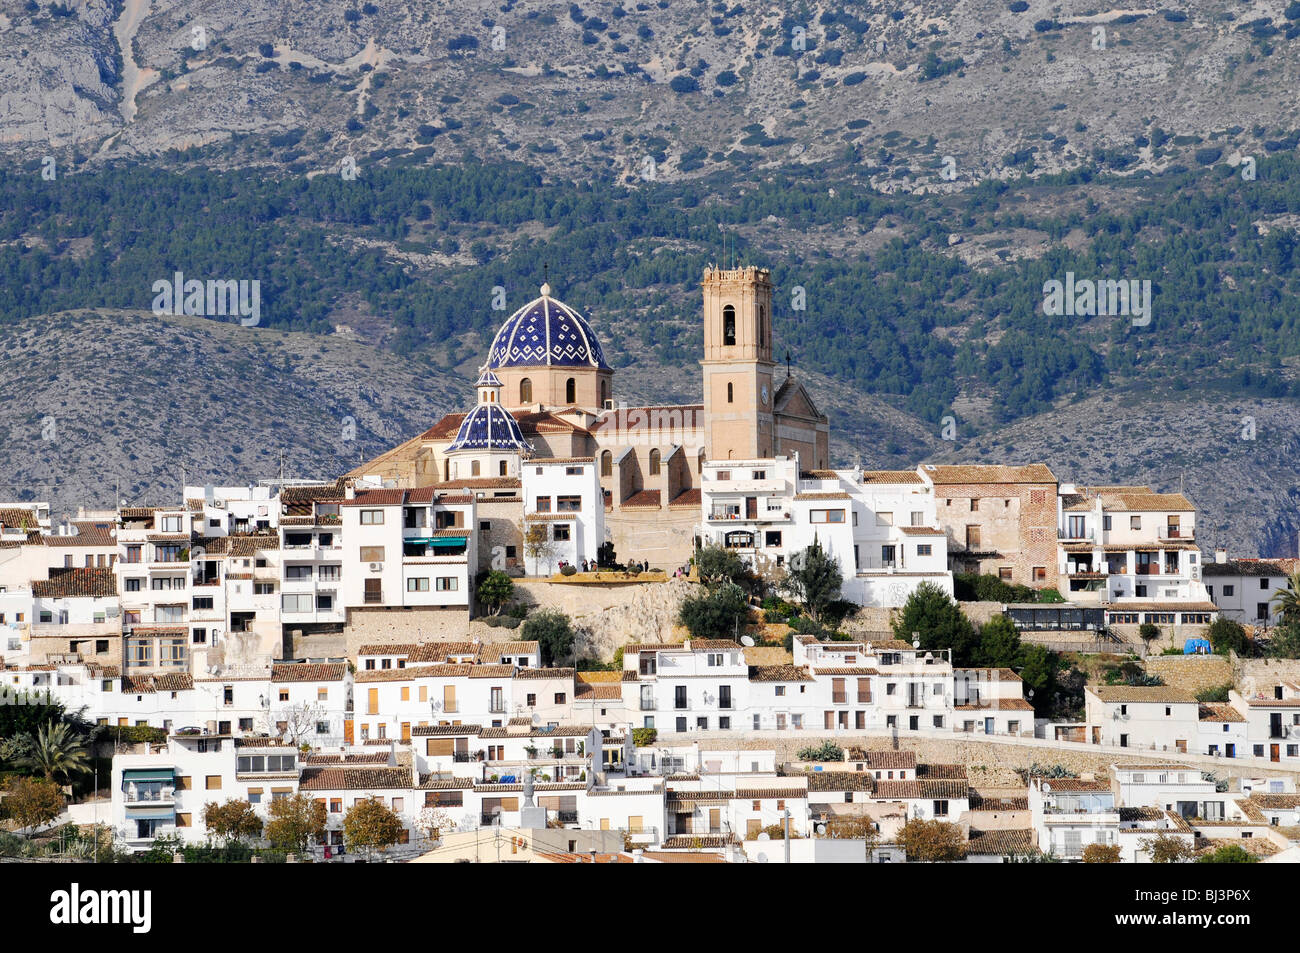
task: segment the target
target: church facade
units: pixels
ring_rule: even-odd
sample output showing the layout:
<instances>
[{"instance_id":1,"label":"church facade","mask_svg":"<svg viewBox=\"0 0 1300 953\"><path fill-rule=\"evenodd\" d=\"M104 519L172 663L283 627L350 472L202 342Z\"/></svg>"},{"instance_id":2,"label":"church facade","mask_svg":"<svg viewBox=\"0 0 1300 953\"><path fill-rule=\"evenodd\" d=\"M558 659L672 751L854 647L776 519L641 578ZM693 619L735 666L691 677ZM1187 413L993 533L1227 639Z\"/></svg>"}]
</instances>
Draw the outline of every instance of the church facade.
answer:
<instances>
[{"instance_id":1,"label":"church facade","mask_svg":"<svg viewBox=\"0 0 1300 953\"><path fill-rule=\"evenodd\" d=\"M429 486L473 492L479 501L480 522L489 528L478 549L486 561L496 546L523 566L521 518L523 467L549 461L592 462L597 471L604 500L604 530L620 561L636 559L670 569L686 562L695 547L706 462L796 456L808 469L825 469L829 455L829 424L804 386L787 371L783 378L772 358L772 287L768 270L752 267L706 270L703 275L702 400L691 405L630 405L618 396L613 368L608 365L594 328L579 311L552 295L549 285L502 324L494 338L478 381L476 405L469 412L448 414L422 434L352 471L351 477L377 477L396 486Z\"/></svg>"}]
</instances>

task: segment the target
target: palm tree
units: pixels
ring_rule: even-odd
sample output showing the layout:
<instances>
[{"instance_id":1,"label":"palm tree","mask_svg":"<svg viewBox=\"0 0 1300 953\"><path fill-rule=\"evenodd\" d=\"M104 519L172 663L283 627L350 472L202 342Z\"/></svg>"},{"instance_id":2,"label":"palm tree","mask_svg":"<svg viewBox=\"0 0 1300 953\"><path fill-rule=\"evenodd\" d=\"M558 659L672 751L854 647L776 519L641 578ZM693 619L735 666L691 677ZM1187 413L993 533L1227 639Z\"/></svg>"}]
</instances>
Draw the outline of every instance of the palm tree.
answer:
<instances>
[{"instance_id":1,"label":"palm tree","mask_svg":"<svg viewBox=\"0 0 1300 953\"><path fill-rule=\"evenodd\" d=\"M1287 587L1275 589L1269 602L1278 606L1284 624L1300 621L1300 568L1291 573L1288 579Z\"/></svg>"},{"instance_id":2,"label":"palm tree","mask_svg":"<svg viewBox=\"0 0 1300 953\"><path fill-rule=\"evenodd\" d=\"M68 730L69 726L63 722L48 722L45 727L39 728L35 736L29 736L30 742L28 749L18 760L19 766L41 772L47 781L54 782L56 775L61 776L66 782L74 775L80 775L90 772L86 748L81 738Z\"/></svg>"}]
</instances>

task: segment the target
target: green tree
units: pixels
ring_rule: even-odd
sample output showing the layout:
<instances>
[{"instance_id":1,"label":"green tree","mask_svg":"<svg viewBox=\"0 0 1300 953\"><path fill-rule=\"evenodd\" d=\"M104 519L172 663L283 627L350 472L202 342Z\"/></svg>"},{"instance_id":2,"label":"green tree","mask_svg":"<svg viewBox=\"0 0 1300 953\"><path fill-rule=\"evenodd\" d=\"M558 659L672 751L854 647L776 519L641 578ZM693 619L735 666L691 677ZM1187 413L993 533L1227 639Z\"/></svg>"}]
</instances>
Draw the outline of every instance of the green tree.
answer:
<instances>
[{"instance_id":1,"label":"green tree","mask_svg":"<svg viewBox=\"0 0 1300 953\"><path fill-rule=\"evenodd\" d=\"M65 722L67 716L65 707L46 693L30 692L17 692L10 695L7 690L0 690L0 739L12 739L24 736L35 736L39 729L51 723Z\"/></svg>"},{"instance_id":2,"label":"green tree","mask_svg":"<svg viewBox=\"0 0 1300 953\"><path fill-rule=\"evenodd\" d=\"M498 614L502 606L508 602L513 594L514 586L513 580L505 572L498 570L490 570L480 583L477 590L477 600L493 614Z\"/></svg>"},{"instance_id":3,"label":"green tree","mask_svg":"<svg viewBox=\"0 0 1300 953\"><path fill-rule=\"evenodd\" d=\"M291 851L303 851L311 843L325 833L327 818L325 805L302 793L292 795L272 800L268 810L269 818L265 828L266 837L274 848Z\"/></svg>"},{"instance_id":4,"label":"green tree","mask_svg":"<svg viewBox=\"0 0 1300 953\"><path fill-rule=\"evenodd\" d=\"M555 547L549 535L549 531L546 523L535 522L525 528L523 539L525 553L536 562L539 573L542 566L551 567L554 557Z\"/></svg>"},{"instance_id":5,"label":"green tree","mask_svg":"<svg viewBox=\"0 0 1300 953\"><path fill-rule=\"evenodd\" d=\"M1194 694L1199 703L1225 703L1229 701L1231 691L1234 687L1234 683L1230 681L1216 686L1210 686L1199 690Z\"/></svg>"},{"instance_id":6,"label":"green tree","mask_svg":"<svg viewBox=\"0 0 1300 953\"><path fill-rule=\"evenodd\" d=\"M843 577L838 560L821 547L819 540L815 538L812 545L791 555L783 587L795 600L803 604L812 620L820 622L829 608L840 599Z\"/></svg>"},{"instance_id":7,"label":"green tree","mask_svg":"<svg viewBox=\"0 0 1300 953\"><path fill-rule=\"evenodd\" d=\"M904 849L908 863L929 863L954 862L962 860L966 853L966 839L959 825L935 820L911 819L902 827L896 837L896 842Z\"/></svg>"},{"instance_id":8,"label":"green tree","mask_svg":"<svg viewBox=\"0 0 1300 953\"><path fill-rule=\"evenodd\" d=\"M1051 700L1056 687L1056 676L1061 666L1059 656L1042 646L1029 644L1021 647L1019 674L1026 689L1035 692L1035 699L1046 709Z\"/></svg>"},{"instance_id":9,"label":"green tree","mask_svg":"<svg viewBox=\"0 0 1300 953\"><path fill-rule=\"evenodd\" d=\"M1150 856L1152 863L1182 863L1190 861L1194 855L1194 851L1189 843L1180 836L1164 833L1160 833L1151 838L1145 839L1141 844L1140 851Z\"/></svg>"},{"instance_id":10,"label":"green tree","mask_svg":"<svg viewBox=\"0 0 1300 953\"><path fill-rule=\"evenodd\" d=\"M693 639L734 639L748 621L749 601L743 590L735 584L726 583L684 600L679 610L678 621L687 627Z\"/></svg>"},{"instance_id":11,"label":"green tree","mask_svg":"<svg viewBox=\"0 0 1300 953\"><path fill-rule=\"evenodd\" d=\"M1121 850L1119 845L1109 845L1093 843L1086 846L1082 852L1082 863L1119 863L1121 859Z\"/></svg>"},{"instance_id":12,"label":"green tree","mask_svg":"<svg viewBox=\"0 0 1300 953\"><path fill-rule=\"evenodd\" d=\"M56 777L68 782L72 777L89 773L90 769L86 747L83 739L72 732L67 722L49 722L32 736L26 750L16 759L16 764L25 769L40 772L47 781L54 781Z\"/></svg>"},{"instance_id":13,"label":"green tree","mask_svg":"<svg viewBox=\"0 0 1300 953\"><path fill-rule=\"evenodd\" d=\"M993 617L980 628L978 646L974 653L975 664L984 667L1001 667L1014 668L1020 666L1022 645L1018 630L1012 621L1004 615L998 615Z\"/></svg>"},{"instance_id":14,"label":"green tree","mask_svg":"<svg viewBox=\"0 0 1300 953\"><path fill-rule=\"evenodd\" d=\"M538 641L543 664L552 665L561 660L568 658L573 648L575 637L568 615L558 610L548 609L533 613L524 623L522 628L524 640Z\"/></svg>"},{"instance_id":15,"label":"green tree","mask_svg":"<svg viewBox=\"0 0 1300 953\"><path fill-rule=\"evenodd\" d=\"M405 829L399 817L381 802L373 798L360 801L347 811L343 821L344 839L349 849L362 848L371 858L375 851L384 851L401 840Z\"/></svg>"},{"instance_id":16,"label":"green tree","mask_svg":"<svg viewBox=\"0 0 1300 953\"><path fill-rule=\"evenodd\" d=\"M53 821L63 810L65 801L57 785L48 779L11 777L7 785L3 805L5 812L14 822L20 831L32 829Z\"/></svg>"},{"instance_id":17,"label":"green tree","mask_svg":"<svg viewBox=\"0 0 1300 953\"><path fill-rule=\"evenodd\" d=\"M246 800L231 798L222 803L208 802L203 809L203 821L210 834L220 840L227 848L246 839L256 838L262 833L263 823L251 804Z\"/></svg>"},{"instance_id":18,"label":"green tree","mask_svg":"<svg viewBox=\"0 0 1300 953\"><path fill-rule=\"evenodd\" d=\"M636 747L644 747L653 745L657 738L657 729L644 727L635 727L633 730L633 742Z\"/></svg>"},{"instance_id":19,"label":"green tree","mask_svg":"<svg viewBox=\"0 0 1300 953\"><path fill-rule=\"evenodd\" d=\"M824 741L819 745L813 745L800 749L797 753L798 760L809 761L844 761L844 750L828 739Z\"/></svg>"},{"instance_id":20,"label":"green tree","mask_svg":"<svg viewBox=\"0 0 1300 953\"><path fill-rule=\"evenodd\" d=\"M1260 859L1255 855L1250 853L1238 844L1225 844L1213 851L1198 858L1197 863L1257 863Z\"/></svg>"},{"instance_id":21,"label":"green tree","mask_svg":"<svg viewBox=\"0 0 1300 953\"><path fill-rule=\"evenodd\" d=\"M1300 624L1285 624L1275 629L1269 642L1267 654L1271 657L1291 659L1300 658Z\"/></svg>"},{"instance_id":22,"label":"green tree","mask_svg":"<svg viewBox=\"0 0 1300 953\"><path fill-rule=\"evenodd\" d=\"M750 572L738 554L734 551L719 545L711 545L700 548L695 555L695 565L701 582L707 586L714 587L728 582L738 584L742 584L750 578Z\"/></svg>"},{"instance_id":23,"label":"green tree","mask_svg":"<svg viewBox=\"0 0 1300 953\"><path fill-rule=\"evenodd\" d=\"M1208 631L1208 637L1213 651L1219 654L1226 655L1231 651L1241 655L1246 649L1246 634L1244 628L1239 623L1221 615L1210 627Z\"/></svg>"},{"instance_id":24,"label":"green tree","mask_svg":"<svg viewBox=\"0 0 1300 953\"><path fill-rule=\"evenodd\" d=\"M921 582L909 596L893 624L893 630L897 638L911 643L914 633L918 633L921 645L924 649L952 649L954 665L972 665L977 643L975 629L955 602L940 587L928 582Z\"/></svg>"},{"instance_id":25,"label":"green tree","mask_svg":"<svg viewBox=\"0 0 1300 953\"><path fill-rule=\"evenodd\" d=\"M1284 624L1291 624L1300 623L1300 570L1296 570L1289 576L1285 587L1280 587L1274 591L1269 604L1276 605Z\"/></svg>"},{"instance_id":26,"label":"green tree","mask_svg":"<svg viewBox=\"0 0 1300 953\"><path fill-rule=\"evenodd\" d=\"M1152 642L1160 637L1160 630L1156 624L1148 622L1144 622L1139 627L1138 633L1144 644L1148 653Z\"/></svg>"}]
</instances>

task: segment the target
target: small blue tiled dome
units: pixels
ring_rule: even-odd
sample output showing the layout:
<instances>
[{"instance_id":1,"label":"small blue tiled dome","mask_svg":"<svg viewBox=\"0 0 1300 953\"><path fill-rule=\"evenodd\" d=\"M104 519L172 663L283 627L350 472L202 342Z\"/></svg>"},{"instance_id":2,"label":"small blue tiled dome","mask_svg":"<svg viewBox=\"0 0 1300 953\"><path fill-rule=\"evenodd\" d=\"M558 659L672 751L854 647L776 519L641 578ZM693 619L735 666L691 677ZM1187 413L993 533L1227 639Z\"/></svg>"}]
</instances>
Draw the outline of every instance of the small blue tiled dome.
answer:
<instances>
[{"instance_id":1,"label":"small blue tiled dome","mask_svg":"<svg viewBox=\"0 0 1300 953\"><path fill-rule=\"evenodd\" d=\"M496 403L480 403L464 418L452 443L447 448L447 452L462 450L492 450L530 452L532 447L524 438L518 423L509 412Z\"/></svg>"},{"instance_id":2,"label":"small blue tiled dome","mask_svg":"<svg viewBox=\"0 0 1300 953\"><path fill-rule=\"evenodd\" d=\"M492 368L534 366L585 366L608 369L600 345L587 321L576 311L557 299L551 298L549 285L542 285L540 296L516 312L499 329L489 352L488 366Z\"/></svg>"}]
</instances>

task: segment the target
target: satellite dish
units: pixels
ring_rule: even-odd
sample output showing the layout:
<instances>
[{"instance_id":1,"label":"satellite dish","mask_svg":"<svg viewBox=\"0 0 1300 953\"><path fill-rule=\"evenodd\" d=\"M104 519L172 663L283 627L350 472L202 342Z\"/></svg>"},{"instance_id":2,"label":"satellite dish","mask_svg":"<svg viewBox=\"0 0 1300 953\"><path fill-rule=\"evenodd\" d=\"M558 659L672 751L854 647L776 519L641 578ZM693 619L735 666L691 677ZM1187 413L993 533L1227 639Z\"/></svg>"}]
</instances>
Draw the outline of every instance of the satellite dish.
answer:
<instances>
[{"instance_id":1,"label":"satellite dish","mask_svg":"<svg viewBox=\"0 0 1300 953\"><path fill-rule=\"evenodd\" d=\"M914 638L911 646L915 649L919 649L920 645L920 641L918 638Z\"/></svg>"},{"instance_id":2,"label":"satellite dish","mask_svg":"<svg viewBox=\"0 0 1300 953\"><path fill-rule=\"evenodd\" d=\"M826 831L826 826L823 824L819 824L816 828L818 835L825 835Z\"/></svg>"},{"instance_id":3,"label":"satellite dish","mask_svg":"<svg viewBox=\"0 0 1300 953\"><path fill-rule=\"evenodd\" d=\"M741 644L746 647L754 647L755 643L754 639L750 635L745 635L741 637Z\"/></svg>"},{"instance_id":4,"label":"satellite dish","mask_svg":"<svg viewBox=\"0 0 1300 953\"><path fill-rule=\"evenodd\" d=\"M534 726L540 724L541 720L539 713L534 713L531 718L531 722Z\"/></svg>"},{"instance_id":5,"label":"satellite dish","mask_svg":"<svg viewBox=\"0 0 1300 953\"><path fill-rule=\"evenodd\" d=\"M1052 789L1051 784L1045 781L1042 785L1042 789L1043 793L1050 793Z\"/></svg>"},{"instance_id":6,"label":"satellite dish","mask_svg":"<svg viewBox=\"0 0 1300 953\"><path fill-rule=\"evenodd\" d=\"M771 839L769 834L765 832L760 832L755 840L762 841L768 841ZM760 862L765 862L765 855L760 855Z\"/></svg>"}]
</instances>

